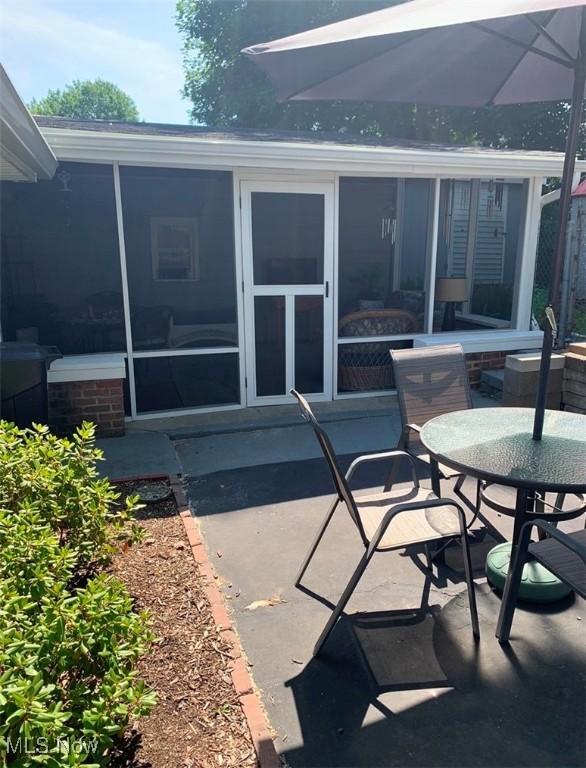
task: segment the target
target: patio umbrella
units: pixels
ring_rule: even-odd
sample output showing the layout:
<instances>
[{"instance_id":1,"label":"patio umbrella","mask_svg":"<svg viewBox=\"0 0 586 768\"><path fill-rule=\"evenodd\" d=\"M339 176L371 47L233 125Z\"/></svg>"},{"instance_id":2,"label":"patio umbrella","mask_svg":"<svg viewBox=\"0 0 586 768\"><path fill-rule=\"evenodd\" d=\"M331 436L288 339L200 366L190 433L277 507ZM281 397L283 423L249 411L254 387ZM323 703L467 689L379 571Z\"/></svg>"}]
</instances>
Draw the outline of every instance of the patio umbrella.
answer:
<instances>
[{"instance_id":1,"label":"patio umbrella","mask_svg":"<svg viewBox=\"0 0 586 768\"><path fill-rule=\"evenodd\" d=\"M280 100L340 100L385 101L475 107L549 101L571 100L560 200L560 206L545 327L533 437L541 440L551 354L555 337L558 302L573 177L586 80L586 2L582 0L492 0L489 4L467 0L415 0L288 37L247 48L242 51L267 73Z\"/></svg>"}]
</instances>

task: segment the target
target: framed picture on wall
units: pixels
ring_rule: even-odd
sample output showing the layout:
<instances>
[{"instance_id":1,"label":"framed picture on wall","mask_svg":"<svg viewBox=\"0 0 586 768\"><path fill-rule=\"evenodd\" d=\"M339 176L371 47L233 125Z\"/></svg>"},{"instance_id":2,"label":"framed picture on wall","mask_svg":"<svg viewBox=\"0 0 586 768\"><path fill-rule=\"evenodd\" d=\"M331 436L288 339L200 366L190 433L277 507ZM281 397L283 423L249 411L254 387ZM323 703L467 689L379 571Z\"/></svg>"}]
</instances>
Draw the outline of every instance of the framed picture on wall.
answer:
<instances>
[{"instance_id":1,"label":"framed picture on wall","mask_svg":"<svg viewBox=\"0 0 586 768\"><path fill-rule=\"evenodd\" d=\"M151 244L153 279L157 281L199 281L199 272L197 219L193 218L161 217L151 217Z\"/></svg>"}]
</instances>

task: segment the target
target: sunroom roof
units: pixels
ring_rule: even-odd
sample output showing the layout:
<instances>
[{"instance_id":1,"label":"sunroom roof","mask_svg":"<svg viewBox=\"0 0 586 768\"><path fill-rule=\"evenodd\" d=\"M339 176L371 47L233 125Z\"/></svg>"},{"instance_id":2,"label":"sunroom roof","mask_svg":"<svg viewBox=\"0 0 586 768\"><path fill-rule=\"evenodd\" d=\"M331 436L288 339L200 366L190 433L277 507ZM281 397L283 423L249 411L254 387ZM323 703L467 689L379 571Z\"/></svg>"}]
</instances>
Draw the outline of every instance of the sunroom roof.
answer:
<instances>
[{"instance_id":1,"label":"sunroom roof","mask_svg":"<svg viewBox=\"0 0 586 768\"><path fill-rule=\"evenodd\" d=\"M561 176L564 154L557 152L527 151L427 143L357 136L341 133L303 132L262 129L255 130L215 128L171 124L69 119L56 117L36 117L38 126L59 159L83 162L111 162L168 165L179 167L193 167L276 169L311 172L386 174L422 177L437 176L516 177ZM577 161L576 170L586 170L586 161Z\"/></svg>"},{"instance_id":2,"label":"sunroom roof","mask_svg":"<svg viewBox=\"0 0 586 768\"><path fill-rule=\"evenodd\" d=\"M511 152L517 155L541 157L562 157L561 153L548 151L508 150L472 145L465 146L430 142L422 142L357 135L340 132L296 131L269 129L232 129L161 123L71 119L59 117L35 116L36 123L42 128L58 128L71 130L149 136L167 136L219 141L270 142L303 143L308 144L365 147L376 147L460 153L496 153Z\"/></svg>"}]
</instances>

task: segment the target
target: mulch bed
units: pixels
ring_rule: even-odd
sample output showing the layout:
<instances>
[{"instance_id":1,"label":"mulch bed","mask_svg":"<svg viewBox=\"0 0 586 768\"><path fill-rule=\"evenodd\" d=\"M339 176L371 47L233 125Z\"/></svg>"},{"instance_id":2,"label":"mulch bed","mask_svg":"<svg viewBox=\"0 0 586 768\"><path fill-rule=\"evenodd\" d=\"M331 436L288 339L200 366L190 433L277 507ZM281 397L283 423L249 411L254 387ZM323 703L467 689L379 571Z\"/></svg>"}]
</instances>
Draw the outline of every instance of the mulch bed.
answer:
<instances>
[{"instance_id":1,"label":"mulch bed","mask_svg":"<svg viewBox=\"0 0 586 768\"><path fill-rule=\"evenodd\" d=\"M214 620L172 495L168 500L149 504L138 513L139 523L145 530L145 540L116 555L110 570L125 583L136 602L137 610L148 609L152 618L152 628L157 640L138 666L138 674L157 692L158 702L151 714L132 724L113 761L113 768L203 768L223 766L255 766L257 762L249 730L230 676L231 646L221 635ZM131 494L138 483L131 482L118 485L122 495Z\"/></svg>"}]
</instances>

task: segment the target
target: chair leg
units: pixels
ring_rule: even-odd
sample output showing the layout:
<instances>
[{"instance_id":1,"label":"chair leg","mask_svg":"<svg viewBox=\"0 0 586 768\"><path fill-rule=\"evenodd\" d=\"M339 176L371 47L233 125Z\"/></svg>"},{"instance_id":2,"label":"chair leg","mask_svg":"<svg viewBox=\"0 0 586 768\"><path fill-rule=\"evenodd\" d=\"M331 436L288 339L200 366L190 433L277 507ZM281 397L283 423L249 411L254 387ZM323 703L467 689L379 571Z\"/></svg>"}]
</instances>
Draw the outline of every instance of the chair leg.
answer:
<instances>
[{"instance_id":1,"label":"chair leg","mask_svg":"<svg viewBox=\"0 0 586 768\"><path fill-rule=\"evenodd\" d=\"M523 531L517 547L512 549L508 573L502 597L496 632L496 637L502 645L508 643L522 577L523 569L526 561L530 535L530 526L526 527Z\"/></svg>"},{"instance_id":2,"label":"chair leg","mask_svg":"<svg viewBox=\"0 0 586 768\"><path fill-rule=\"evenodd\" d=\"M322 648L355 589L359 581L373 554L373 550L369 547L365 552L354 572L344 591L316 643L313 653L314 658L318 656Z\"/></svg>"},{"instance_id":3,"label":"chair leg","mask_svg":"<svg viewBox=\"0 0 586 768\"><path fill-rule=\"evenodd\" d=\"M295 580L294 585L298 587L313 556L337 507L340 502L340 498L336 497L333 501L322 523L306 556L303 561Z\"/></svg>"},{"instance_id":4,"label":"chair leg","mask_svg":"<svg viewBox=\"0 0 586 768\"><path fill-rule=\"evenodd\" d=\"M473 635L477 641L480 637L480 632L474 582L469 543L467 536L465 521L461 521L461 526L462 530L461 539L463 559L468 595Z\"/></svg>"},{"instance_id":5,"label":"chair leg","mask_svg":"<svg viewBox=\"0 0 586 768\"><path fill-rule=\"evenodd\" d=\"M396 481L397 475L397 469L399 462L397 461L393 461L391 467L390 471L384 486L384 492L390 492L392 488Z\"/></svg>"}]
</instances>

